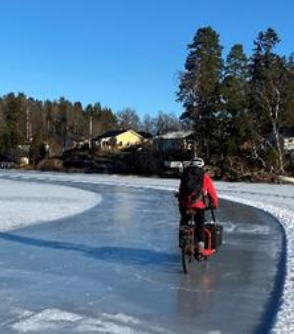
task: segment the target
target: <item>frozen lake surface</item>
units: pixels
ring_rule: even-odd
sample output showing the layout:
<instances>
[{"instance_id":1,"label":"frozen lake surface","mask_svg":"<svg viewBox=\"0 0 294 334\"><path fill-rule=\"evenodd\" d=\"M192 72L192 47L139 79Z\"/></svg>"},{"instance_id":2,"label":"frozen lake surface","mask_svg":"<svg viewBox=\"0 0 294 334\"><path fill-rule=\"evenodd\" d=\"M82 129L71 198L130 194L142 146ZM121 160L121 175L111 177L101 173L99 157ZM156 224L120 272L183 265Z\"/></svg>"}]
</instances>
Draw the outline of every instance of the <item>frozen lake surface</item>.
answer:
<instances>
[{"instance_id":1,"label":"frozen lake surface","mask_svg":"<svg viewBox=\"0 0 294 334\"><path fill-rule=\"evenodd\" d=\"M103 185L93 182L84 182L88 177L74 179L78 191L88 190L88 199L84 204L88 210L77 215L63 218L53 217L51 222L31 225L25 228L10 231L6 228L0 235L1 258L0 289L2 303L0 307L0 328L3 333L150 333L183 333L210 334L267 333L278 307L277 302L282 291L285 266L285 243L283 230L274 218L258 210L222 200L218 216L225 229L225 242L220 252L206 262L199 264L189 276L182 274L179 250L177 246L177 229L179 216L173 193L165 190L137 187L128 187L122 184L114 185ZM25 174L26 179L55 182L54 175ZM38 201L38 216L49 211L46 201ZM43 184L44 189L51 186L52 194L62 194L58 186ZM58 182L64 185L73 185L73 175ZM68 196L77 189L68 187ZM13 179L17 180L21 175L13 174ZM56 211L61 201L55 201ZM23 182L12 182L20 187ZM30 206L25 198L23 205Z\"/></svg>"}]
</instances>

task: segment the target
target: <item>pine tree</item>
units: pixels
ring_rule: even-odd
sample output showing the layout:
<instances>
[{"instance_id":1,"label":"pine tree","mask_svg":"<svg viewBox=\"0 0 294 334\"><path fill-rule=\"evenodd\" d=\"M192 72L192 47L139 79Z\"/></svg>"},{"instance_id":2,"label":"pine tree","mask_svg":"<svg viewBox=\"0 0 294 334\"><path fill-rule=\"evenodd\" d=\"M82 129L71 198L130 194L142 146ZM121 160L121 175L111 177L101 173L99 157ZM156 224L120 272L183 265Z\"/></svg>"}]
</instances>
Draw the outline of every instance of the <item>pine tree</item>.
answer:
<instances>
[{"instance_id":1,"label":"pine tree","mask_svg":"<svg viewBox=\"0 0 294 334\"><path fill-rule=\"evenodd\" d=\"M223 110L222 114L223 118L223 140L225 140L228 152L226 154L238 154L239 146L246 140L248 123L249 85L249 69L248 65L249 61L245 53L241 44L236 44L231 49L226 60L224 78L222 86Z\"/></svg>"},{"instance_id":2,"label":"pine tree","mask_svg":"<svg viewBox=\"0 0 294 334\"><path fill-rule=\"evenodd\" d=\"M189 53L185 65L185 69L180 78L179 90L177 94L178 100L183 103L185 110L181 118L183 119L187 118L192 121L196 136L200 144L199 150L205 151L208 158L210 155L210 143L215 124L215 118L216 114L219 110L220 98L220 86L223 64L221 56L222 51L222 47L219 42L219 35L210 27L205 27L199 29L196 33L192 42L188 47Z\"/></svg>"},{"instance_id":3,"label":"pine tree","mask_svg":"<svg viewBox=\"0 0 294 334\"><path fill-rule=\"evenodd\" d=\"M61 137L63 151L67 148L68 143L69 127L69 112L71 108L71 103L63 97L61 97L58 102L58 110L57 119L59 131L59 133Z\"/></svg>"},{"instance_id":4,"label":"pine tree","mask_svg":"<svg viewBox=\"0 0 294 334\"><path fill-rule=\"evenodd\" d=\"M23 115L23 110L22 103L23 95L15 96L13 92L4 97L4 104L3 109L5 121L5 127L3 135L2 144L3 149L6 153L10 150L15 148L21 143L23 139L23 135L21 129L21 119Z\"/></svg>"},{"instance_id":5,"label":"pine tree","mask_svg":"<svg viewBox=\"0 0 294 334\"><path fill-rule=\"evenodd\" d=\"M73 127L72 131L74 138L82 138L84 134L84 130L86 126L86 121L83 112L83 108L81 102L74 102L72 108L72 119L73 117L72 123Z\"/></svg>"}]
</instances>

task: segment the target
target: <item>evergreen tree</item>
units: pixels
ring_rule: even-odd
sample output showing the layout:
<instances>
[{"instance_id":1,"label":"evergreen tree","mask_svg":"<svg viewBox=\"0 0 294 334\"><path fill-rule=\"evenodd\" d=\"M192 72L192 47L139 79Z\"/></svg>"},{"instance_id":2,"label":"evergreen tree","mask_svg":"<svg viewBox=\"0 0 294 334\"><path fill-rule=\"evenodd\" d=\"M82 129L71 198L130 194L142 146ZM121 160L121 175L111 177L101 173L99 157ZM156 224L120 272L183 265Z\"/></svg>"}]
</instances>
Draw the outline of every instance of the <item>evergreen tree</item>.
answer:
<instances>
[{"instance_id":1,"label":"evergreen tree","mask_svg":"<svg viewBox=\"0 0 294 334\"><path fill-rule=\"evenodd\" d=\"M21 144L23 139L23 135L21 129L21 119L23 115L23 110L22 103L23 95L15 96L13 92L4 97L4 101L3 110L5 122L5 127L3 132L2 143L2 148L4 152L8 153L12 149L16 148L20 144Z\"/></svg>"},{"instance_id":2,"label":"evergreen tree","mask_svg":"<svg viewBox=\"0 0 294 334\"><path fill-rule=\"evenodd\" d=\"M223 134L222 138L224 142L224 146L227 150L226 154L238 154L240 145L245 141L248 136L247 129L248 125L249 83L249 61L245 53L241 44L236 44L231 49L228 55L225 66L224 78L222 86L222 94L223 102L221 127L223 128Z\"/></svg>"},{"instance_id":3,"label":"evergreen tree","mask_svg":"<svg viewBox=\"0 0 294 334\"><path fill-rule=\"evenodd\" d=\"M116 129L117 125L117 118L110 108L104 107L102 107L100 103L93 104L95 105L90 104L86 107L85 112L85 117L87 125L87 130L86 132L88 136L89 134L89 129L90 117L92 120L92 133L94 137L110 130Z\"/></svg>"},{"instance_id":4,"label":"evergreen tree","mask_svg":"<svg viewBox=\"0 0 294 334\"><path fill-rule=\"evenodd\" d=\"M117 128L117 117L110 108L104 107L101 112L101 119L100 119L102 127L103 127L104 131L112 130L116 128Z\"/></svg>"},{"instance_id":5,"label":"evergreen tree","mask_svg":"<svg viewBox=\"0 0 294 334\"><path fill-rule=\"evenodd\" d=\"M180 78L179 92L177 93L178 101L182 102L185 109L181 119L187 118L192 121L194 127L195 133L199 140L200 144L200 150L204 150L208 158L210 155L210 143L215 124L215 116L219 110L220 98L220 85L223 66L223 62L221 57L222 49L219 40L219 35L210 27L205 27L199 29L196 33L192 42L188 47L189 53L185 65L185 69Z\"/></svg>"},{"instance_id":6,"label":"evergreen tree","mask_svg":"<svg viewBox=\"0 0 294 334\"><path fill-rule=\"evenodd\" d=\"M75 138L83 137L84 133L85 125L86 127L86 121L83 112L83 108L81 102L74 102L72 108L72 119L73 117L72 125L73 123L72 134L73 134Z\"/></svg>"},{"instance_id":7,"label":"evergreen tree","mask_svg":"<svg viewBox=\"0 0 294 334\"><path fill-rule=\"evenodd\" d=\"M71 103L63 97L61 97L58 102L58 112L57 116L58 130L60 137L61 135L61 140L62 148L65 149L67 148L69 131L69 114L71 107Z\"/></svg>"},{"instance_id":8,"label":"evergreen tree","mask_svg":"<svg viewBox=\"0 0 294 334\"><path fill-rule=\"evenodd\" d=\"M43 112L45 113L46 125L46 129L47 141L49 141L49 138L53 135L54 131L54 119L55 119L54 115L54 111L52 102L48 100L46 100L43 105Z\"/></svg>"}]
</instances>

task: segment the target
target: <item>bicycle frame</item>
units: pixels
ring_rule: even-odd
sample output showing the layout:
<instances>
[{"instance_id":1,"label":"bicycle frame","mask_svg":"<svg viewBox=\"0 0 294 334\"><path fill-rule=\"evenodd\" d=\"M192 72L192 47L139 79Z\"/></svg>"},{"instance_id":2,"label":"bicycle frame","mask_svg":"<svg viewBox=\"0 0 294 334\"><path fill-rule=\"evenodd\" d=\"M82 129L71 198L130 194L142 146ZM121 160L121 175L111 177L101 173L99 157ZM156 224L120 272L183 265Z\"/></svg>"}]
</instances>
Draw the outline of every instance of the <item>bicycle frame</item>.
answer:
<instances>
[{"instance_id":1,"label":"bicycle frame","mask_svg":"<svg viewBox=\"0 0 294 334\"><path fill-rule=\"evenodd\" d=\"M205 249L200 251L198 248L198 244L195 239L195 228L198 228L195 226L194 217L195 211L190 209L187 213L191 215L188 225L181 226L182 238L183 238L182 255L182 259L183 269L185 273L188 273L192 262L195 259L199 261L205 260L212 255L218 250L212 248L212 234L208 227L204 227L205 241ZM215 223L213 211L212 212L212 218Z\"/></svg>"}]
</instances>

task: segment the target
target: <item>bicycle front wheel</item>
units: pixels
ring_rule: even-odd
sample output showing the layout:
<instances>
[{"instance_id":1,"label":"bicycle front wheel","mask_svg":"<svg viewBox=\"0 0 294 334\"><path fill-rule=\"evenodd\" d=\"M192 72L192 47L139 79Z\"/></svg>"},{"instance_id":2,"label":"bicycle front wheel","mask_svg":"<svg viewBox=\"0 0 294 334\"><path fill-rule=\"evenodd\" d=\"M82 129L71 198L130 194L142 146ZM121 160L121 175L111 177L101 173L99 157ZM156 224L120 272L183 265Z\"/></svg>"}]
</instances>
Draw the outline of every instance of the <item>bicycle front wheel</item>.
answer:
<instances>
[{"instance_id":1,"label":"bicycle front wheel","mask_svg":"<svg viewBox=\"0 0 294 334\"><path fill-rule=\"evenodd\" d=\"M182 248L182 263L183 271L185 274L189 273L194 259L194 252L193 250L194 246L192 242L190 241L185 241Z\"/></svg>"}]
</instances>

